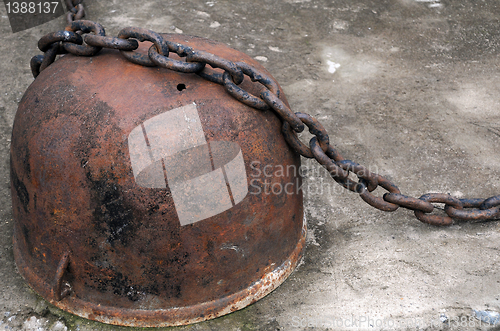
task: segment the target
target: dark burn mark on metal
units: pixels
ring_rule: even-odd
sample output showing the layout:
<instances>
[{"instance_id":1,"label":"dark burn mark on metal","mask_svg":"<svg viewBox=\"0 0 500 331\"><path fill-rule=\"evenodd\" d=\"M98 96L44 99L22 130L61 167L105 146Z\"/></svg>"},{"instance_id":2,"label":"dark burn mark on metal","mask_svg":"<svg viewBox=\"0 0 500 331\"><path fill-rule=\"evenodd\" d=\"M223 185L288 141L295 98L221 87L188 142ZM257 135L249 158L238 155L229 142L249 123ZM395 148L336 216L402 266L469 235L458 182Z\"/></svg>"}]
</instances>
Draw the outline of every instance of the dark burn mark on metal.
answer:
<instances>
[{"instance_id":1,"label":"dark burn mark on metal","mask_svg":"<svg viewBox=\"0 0 500 331\"><path fill-rule=\"evenodd\" d=\"M16 173L11 166L11 176L12 184L16 190L17 196L22 205L25 212L28 213L29 211L29 200L30 202L29 194L27 190L26 186L19 178Z\"/></svg>"},{"instance_id":2,"label":"dark burn mark on metal","mask_svg":"<svg viewBox=\"0 0 500 331\"><path fill-rule=\"evenodd\" d=\"M134 219L132 211L126 204L121 194L115 179L110 178L102 180L91 180L90 182L94 193L92 198L94 207L93 220L96 227L100 232L107 235L108 242L112 244L116 241L120 241L125 247L135 231L134 224Z\"/></svg>"},{"instance_id":3,"label":"dark burn mark on metal","mask_svg":"<svg viewBox=\"0 0 500 331\"><path fill-rule=\"evenodd\" d=\"M206 249L206 251L209 256L213 256L214 252L214 243L213 241L209 239L207 242Z\"/></svg>"},{"instance_id":4,"label":"dark burn mark on metal","mask_svg":"<svg viewBox=\"0 0 500 331\"><path fill-rule=\"evenodd\" d=\"M22 231L24 238L24 239L27 244L28 251L31 253L33 252L33 249L31 241L29 240L30 236L30 232L26 225L23 225L22 227Z\"/></svg>"},{"instance_id":5,"label":"dark burn mark on metal","mask_svg":"<svg viewBox=\"0 0 500 331\"><path fill-rule=\"evenodd\" d=\"M97 248L98 247L96 239L92 237L88 237L90 238L87 238L86 243L89 247Z\"/></svg>"},{"instance_id":6,"label":"dark burn mark on metal","mask_svg":"<svg viewBox=\"0 0 500 331\"><path fill-rule=\"evenodd\" d=\"M129 300L134 301L138 300L141 293L143 292L141 288L135 287L132 285L130 283L127 276L125 276L121 273L115 273L115 277L110 281L110 284L113 289L113 293L120 296L126 296Z\"/></svg>"},{"instance_id":7,"label":"dark burn mark on metal","mask_svg":"<svg viewBox=\"0 0 500 331\"><path fill-rule=\"evenodd\" d=\"M30 154L29 149L25 148L24 151L23 164L26 175L28 180L32 179L31 178L31 169L30 158Z\"/></svg>"},{"instance_id":8,"label":"dark burn mark on metal","mask_svg":"<svg viewBox=\"0 0 500 331\"><path fill-rule=\"evenodd\" d=\"M107 275L107 277L103 278L89 272L90 278L94 281L97 286L86 285L96 289L102 293L107 293L111 292L118 296L126 298L131 301L137 301L148 295L156 295L165 294L169 297L182 298L182 287L178 284L173 284L168 281L173 276L165 272L165 282L151 283L147 286L136 283L129 279L129 277L118 271L112 269L112 267L101 269L102 273ZM157 269L157 273L161 273L162 269Z\"/></svg>"},{"instance_id":9,"label":"dark burn mark on metal","mask_svg":"<svg viewBox=\"0 0 500 331\"><path fill-rule=\"evenodd\" d=\"M117 240L125 247L133 235L135 230L133 208L126 203L122 195L123 190L118 183L118 178L114 175L114 170L112 165L107 169L95 169L88 163L92 158L103 156L100 151L104 142L111 141L111 134L120 131L118 127L115 126L112 120L115 115L114 109L104 102L98 101L94 106L94 111L85 113L81 128L81 132L85 132L78 143L79 149L80 166L84 169L87 180L92 193L91 200L94 207L93 216L93 222L96 228L99 232L107 237L107 241L113 246ZM105 132L98 131L102 128L102 123L113 123Z\"/></svg>"},{"instance_id":10,"label":"dark burn mark on metal","mask_svg":"<svg viewBox=\"0 0 500 331\"><path fill-rule=\"evenodd\" d=\"M158 204L154 204L150 203L149 206L148 211L148 215L150 215L150 216L159 210L160 208Z\"/></svg>"}]
</instances>

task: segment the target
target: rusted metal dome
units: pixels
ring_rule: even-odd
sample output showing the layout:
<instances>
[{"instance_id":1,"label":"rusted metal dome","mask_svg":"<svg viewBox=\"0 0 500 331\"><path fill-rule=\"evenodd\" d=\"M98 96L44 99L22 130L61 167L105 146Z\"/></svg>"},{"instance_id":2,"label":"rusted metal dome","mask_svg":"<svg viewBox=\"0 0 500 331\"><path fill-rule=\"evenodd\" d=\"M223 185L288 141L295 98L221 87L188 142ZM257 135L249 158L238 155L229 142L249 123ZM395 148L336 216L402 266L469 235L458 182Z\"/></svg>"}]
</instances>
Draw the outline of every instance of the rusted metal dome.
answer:
<instances>
[{"instance_id":1,"label":"rusted metal dome","mask_svg":"<svg viewBox=\"0 0 500 331\"><path fill-rule=\"evenodd\" d=\"M211 319L245 307L271 292L292 272L302 253L305 237L298 154L292 151L280 133L281 121L270 111L258 111L237 101L220 86L192 74L179 73L158 67L146 67L130 63L115 50L105 50L93 57L64 56L42 72L27 90L20 104L14 123L11 147L11 174L13 209L15 221L14 252L19 271L34 290L55 306L80 316L105 323L142 327L180 325ZM251 58L220 43L200 38L165 34L171 41L180 42L234 61L243 61L266 73L264 68ZM257 87L247 77L242 84L246 90L258 94Z\"/></svg>"}]
</instances>

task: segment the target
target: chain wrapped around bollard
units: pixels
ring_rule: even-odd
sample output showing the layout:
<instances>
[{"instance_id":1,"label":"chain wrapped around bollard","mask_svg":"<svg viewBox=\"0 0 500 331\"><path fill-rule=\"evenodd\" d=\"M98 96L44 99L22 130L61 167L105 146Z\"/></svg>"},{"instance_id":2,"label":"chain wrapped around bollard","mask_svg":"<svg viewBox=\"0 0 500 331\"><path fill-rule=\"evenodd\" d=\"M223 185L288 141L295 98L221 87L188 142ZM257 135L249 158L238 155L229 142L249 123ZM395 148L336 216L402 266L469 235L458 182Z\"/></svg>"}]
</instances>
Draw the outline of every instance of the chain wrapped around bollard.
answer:
<instances>
[{"instance_id":1,"label":"chain wrapped around bollard","mask_svg":"<svg viewBox=\"0 0 500 331\"><path fill-rule=\"evenodd\" d=\"M40 39L38 47L45 54L32 57L31 69L36 80L21 103L14 127L11 152L13 205L16 222L14 247L19 270L37 292L59 307L84 317L112 324L142 326L182 325L216 317L244 307L269 293L291 273L301 255L305 236L301 192L288 197L256 198L261 205L247 206L251 211L230 211L249 199L247 178L241 179L252 157L263 162L280 165L300 166L300 157L313 158L326 169L336 182L351 191L358 193L363 201L380 210L392 212L400 207L412 210L421 222L445 227L455 220L486 220L500 217L500 195L484 199L457 199L448 194L432 193L416 198L404 195L396 185L386 178L353 161L345 159L331 144L329 135L319 121L308 114L292 112L277 82L253 60L215 42L187 36L166 35L139 28L125 28L115 37L108 37L99 23L78 19L84 15L82 4L69 1L68 25L65 30L49 34ZM79 154L72 162L81 165L81 174L72 175L82 188L72 192L51 182L43 191L64 200L64 193L80 195L82 202L98 191L100 200L93 205L79 207L41 197L42 174L31 173L32 161L58 174L69 167L63 159L69 154ZM79 211L82 221L87 217L106 221L100 230L108 236L81 234L78 225L71 225L78 234L60 249L43 247L58 229L48 227L49 234L33 233L47 224L70 224L65 219ZM32 141L37 139L54 143L54 139L32 134L31 139L18 137L34 125L66 125L65 119L82 118L78 125L71 124L61 136L68 140L48 162L39 157L47 149ZM106 102L95 102L101 90L108 92L137 83L124 81L135 77L151 87L134 87L146 94L122 101L106 96ZM30 109L48 107L43 94L35 90L54 79L58 82L48 93L62 103L53 113L54 118L32 115ZM151 257L141 245L149 246L145 241L134 237L155 232L165 235L168 240L153 241L158 254ZM101 122L94 129L79 112L86 108L99 113L100 121L112 121L114 128L108 130ZM88 139L89 147L80 147L81 138L73 137L73 130L103 136L105 140ZM157 109L124 115L121 108L153 103ZM174 98L164 109L149 99L150 95ZM313 136L307 147L296 135L306 128ZM78 57L66 56L55 63L62 66L44 75L59 54L67 53ZM246 117L240 120L235 111L218 111L219 103L226 103ZM433 215L434 203L444 204L445 215ZM134 277L133 271L155 276L150 282ZM128 145L117 152L106 140ZM146 214L137 225L132 219L137 214L135 208ZM176 137L164 137L166 126L178 126L171 129ZM206 228L200 225L214 220L226 224L226 229L215 223ZM88 255L75 251L84 244L90 246ZM213 186L211 197L196 190ZM162 219L172 223L169 217L176 220L177 224L163 228ZM388 192L380 196L372 194L379 186ZM80 99L96 104L91 106L73 104ZM113 50L118 50L126 60L139 66L124 63ZM227 206L217 196L228 192ZM257 118L264 119L272 124L250 123ZM300 185L292 175L285 184ZM86 98L76 95L82 87L86 88ZM107 112L123 117L113 122ZM172 144L178 147L158 147L159 142ZM132 264L130 274L125 271L124 263ZM173 200L168 208L160 199ZM76 60L80 57L95 57L90 61ZM259 132L239 131L243 126ZM151 222L148 217L158 217L159 223ZM209 269L219 262L221 270ZM129 249L133 240L141 244ZM144 50L144 41L153 43ZM197 94L181 94L195 89ZM261 259L250 258L251 251ZM117 131L126 138L115 138ZM165 284L154 284L163 278ZM92 81L96 77L107 82ZM104 48L105 54L96 56ZM176 210L175 216L167 208ZM146 256L142 261L135 257Z\"/></svg>"}]
</instances>

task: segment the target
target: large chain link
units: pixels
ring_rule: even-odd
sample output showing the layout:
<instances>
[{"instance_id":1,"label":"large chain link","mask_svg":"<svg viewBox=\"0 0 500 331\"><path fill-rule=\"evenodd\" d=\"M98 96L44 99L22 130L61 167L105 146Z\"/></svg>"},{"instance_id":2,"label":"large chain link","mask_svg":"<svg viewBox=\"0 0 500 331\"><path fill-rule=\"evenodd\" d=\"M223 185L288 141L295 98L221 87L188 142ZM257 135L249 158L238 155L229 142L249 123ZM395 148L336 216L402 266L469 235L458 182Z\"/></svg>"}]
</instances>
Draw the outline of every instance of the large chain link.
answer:
<instances>
[{"instance_id":1,"label":"large chain link","mask_svg":"<svg viewBox=\"0 0 500 331\"><path fill-rule=\"evenodd\" d=\"M82 0L65 0L66 5L68 12L66 18L68 23L70 23L74 21L79 20L85 17L85 12L84 7L82 3Z\"/></svg>"},{"instance_id":2,"label":"large chain link","mask_svg":"<svg viewBox=\"0 0 500 331\"><path fill-rule=\"evenodd\" d=\"M81 56L93 56L103 48L118 49L127 60L143 66L157 66L184 73L194 73L207 80L224 86L228 93L240 102L259 110L272 110L278 114L283 123L282 132L289 145L302 156L306 158L313 158L324 167L335 181L347 189L357 193L368 204L382 211L394 211L400 207L412 210L420 221L434 225L451 225L454 219L461 220L481 220L500 218L500 195L484 199L457 199L448 194L434 193L422 195L419 199L401 194L399 188L385 177L371 172L365 167L344 157L330 145L329 137L323 126L313 116L302 113L294 113L279 97L279 89L274 80L251 65L241 62L233 62L210 53L164 39L159 33L139 28L125 28L115 37L107 37L101 24L79 19L85 15L80 1L66 0L69 9L68 18L69 24L64 31L55 32L42 37L37 45L44 54L32 57L31 66L34 77L54 61L58 54L69 53ZM259 96L252 95L239 86L246 77L264 87ZM306 126L313 137L307 147L297 136ZM153 43L148 52L147 56L134 51L142 41L148 41ZM435 208L432 203L443 203L446 216L430 214ZM387 191L381 198L371 193L380 186ZM171 52L186 60L179 60L168 57ZM206 67L207 63L212 68L222 69L222 73ZM351 172L354 176L357 180L349 177Z\"/></svg>"}]
</instances>

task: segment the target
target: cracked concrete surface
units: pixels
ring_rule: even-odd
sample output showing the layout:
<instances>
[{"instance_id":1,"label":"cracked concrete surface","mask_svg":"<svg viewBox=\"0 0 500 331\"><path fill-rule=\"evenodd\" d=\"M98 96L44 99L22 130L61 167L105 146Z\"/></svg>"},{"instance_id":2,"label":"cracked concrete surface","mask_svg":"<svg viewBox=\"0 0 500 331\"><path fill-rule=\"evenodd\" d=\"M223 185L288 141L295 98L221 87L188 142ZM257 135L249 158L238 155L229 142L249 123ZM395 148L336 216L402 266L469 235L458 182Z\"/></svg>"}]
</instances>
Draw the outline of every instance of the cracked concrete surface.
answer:
<instances>
[{"instance_id":1,"label":"cracked concrete surface","mask_svg":"<svg viewBox=\"0 0 500 331\"><path fill-rule=\"evenodd\" d=\"M367 166L394 181L405 195L418 196L430 192L450 193L457 197L489 197L500 193L500 120L499 103L500 3L495 0L271 0L101 1L87 2L87 18L103 23L108 35L116 35L124 26L138 26L161 32L174 32L200 36L224 42L260 61L282 85L293 110L309 113L321 121L330 134L331 141L345 157ZM304 159L307 168L305 210L309 230L307 247L301 264L286 282L264 299L240 311L218 319L175 329L184 330L310 330L359 329L433 330L490 329L494 327L474 317L474 310L500 312L500 225L499 221L470 223L458 222L448 228L438 228L419 223L407 210L385 213L372 209L353 193L347 192L333 182L312 162ZM15 34L11 32L4 7L0 6L1 21L0 180L0 330L134 330L88 321L63 312L47 304L30 289L16 271L12 250L12 214L10 209L9 158L10 133L18 102L33 79L29 67L30 57L40 53L36 47L39 37L66 26L63 18Z\"/></svg>"}]
</instances>

